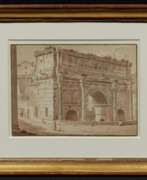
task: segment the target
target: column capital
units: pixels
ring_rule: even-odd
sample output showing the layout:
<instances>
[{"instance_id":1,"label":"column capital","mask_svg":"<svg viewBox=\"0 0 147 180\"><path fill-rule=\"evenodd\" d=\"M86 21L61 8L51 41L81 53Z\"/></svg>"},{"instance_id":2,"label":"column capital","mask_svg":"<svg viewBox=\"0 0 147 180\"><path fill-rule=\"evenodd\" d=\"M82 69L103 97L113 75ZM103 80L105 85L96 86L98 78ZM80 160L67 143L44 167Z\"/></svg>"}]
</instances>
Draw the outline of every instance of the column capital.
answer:
<instances>
[{"instance_id":1,"label":"column capital","mask_svg":"<svg viewBox=\"0 0 147 180\"><path fill-rule=\"evenodd\" d=\"M117 84L118 86L117 81L113 81L112 84L112 90L115 91L117 90Z\"/></svg>"},{"instance_id":2,"label":"column capital","mask_svg":"<svg viewBox=\"0 0 147 180\"><path fill-rule=\"evenodd\" d=\"M80 84L84 83L83 82L83 79L80 79Z\"/></svg>"}]
</instances>

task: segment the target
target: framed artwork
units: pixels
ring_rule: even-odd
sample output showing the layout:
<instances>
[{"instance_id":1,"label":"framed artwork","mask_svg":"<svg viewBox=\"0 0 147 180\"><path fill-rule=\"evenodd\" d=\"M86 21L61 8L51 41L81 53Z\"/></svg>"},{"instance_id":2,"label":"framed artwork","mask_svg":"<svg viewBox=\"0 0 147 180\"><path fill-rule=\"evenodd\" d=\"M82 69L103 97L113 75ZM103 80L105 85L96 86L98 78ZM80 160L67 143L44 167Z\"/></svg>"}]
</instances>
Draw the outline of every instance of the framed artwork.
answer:
<instances>
[{"instance_id":1,"label":"framed artwork","mask_svg":"<svg viewBox=\"0 0 147 180\"><path fill-rule=\"evenodd\" d=\"M146 149L147 135L146 130L147 124L146 120L147 114L146 109L147 101L146 88L146 74L147 16L147 5L139 4L81 4L42 4L22 5L18 4L8 5L0 4L0 58L1 62L0 71L0 87L1 91L0 98L0 113L1 117L0 126L0 174L147 174L147 154Z\"/></svg>"},{"instance_id":2,"label":"framed artwork","mask_svg":"<svg viewBox=\"0 0 147 180\"><path fill-rule=\"evenodd\" d=\"M13 116L12 123L12 136L38 136L91 136L136 136L138 132L137 129L136 90L136 66L137 44L85 44L85 40L83 44L48 44L44 45L32 44L11 44L11 62L12 66L11 73L13 70L12 80L13 93L13 108L12 112ZM121 58L127 56L132 62L122 59L119 61L113 58ZM14 87L13 84L18 84ZM107 56L108 54L112 56Z\"/></svg>"}]
</instances>

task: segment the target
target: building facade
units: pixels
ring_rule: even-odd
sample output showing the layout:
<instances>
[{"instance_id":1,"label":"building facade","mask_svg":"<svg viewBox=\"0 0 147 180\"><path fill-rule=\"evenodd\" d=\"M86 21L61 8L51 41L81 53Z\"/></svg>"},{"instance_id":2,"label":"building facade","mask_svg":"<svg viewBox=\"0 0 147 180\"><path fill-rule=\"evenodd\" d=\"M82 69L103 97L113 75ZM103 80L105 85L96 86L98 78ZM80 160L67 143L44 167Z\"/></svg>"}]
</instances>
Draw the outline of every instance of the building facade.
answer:
<instances>
[{"instance_id":1,"label":"building facade","mask_svg":"<svg viewBox=\"0 0 147 180\"><path fill-rule=\"evenodd\" d=\"M49 109L44 111L48 111L49 119L56 120L63 120L96 121L128 121L133 120L133 108L131 74L131 63L125 60L118 61L109 57L99 57L92 54L85 54L77 52L72 50L49 47L43 51L35 53L36 59L36 67L35 71L36 77L36 81L40 84L38 89L39 93L42 97L39 98L40 107L37 109Z\"/></svg>"}]
</instances>

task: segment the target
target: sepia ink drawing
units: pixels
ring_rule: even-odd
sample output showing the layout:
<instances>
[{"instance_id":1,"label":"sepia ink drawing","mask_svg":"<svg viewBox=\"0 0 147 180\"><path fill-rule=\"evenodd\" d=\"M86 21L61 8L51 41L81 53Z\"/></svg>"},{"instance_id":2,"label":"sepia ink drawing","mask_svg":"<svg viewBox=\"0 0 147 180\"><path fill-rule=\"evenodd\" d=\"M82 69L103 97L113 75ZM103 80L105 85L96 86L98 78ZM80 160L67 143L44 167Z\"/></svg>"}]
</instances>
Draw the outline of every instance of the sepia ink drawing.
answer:
<instances>
[{"instance_id":1,"label":"sepia ink drawing","mask_svg":"<svg viewBox=\"0 0 147 180\"><path fill-rule=\"evenodd\" d=\"M15 136L138 136L137 102L137 44L52 44L54 45L47 44L43 45L35 44L11 44L11 59L12 113L12 135Z\"/></svg>"}]
</instances>

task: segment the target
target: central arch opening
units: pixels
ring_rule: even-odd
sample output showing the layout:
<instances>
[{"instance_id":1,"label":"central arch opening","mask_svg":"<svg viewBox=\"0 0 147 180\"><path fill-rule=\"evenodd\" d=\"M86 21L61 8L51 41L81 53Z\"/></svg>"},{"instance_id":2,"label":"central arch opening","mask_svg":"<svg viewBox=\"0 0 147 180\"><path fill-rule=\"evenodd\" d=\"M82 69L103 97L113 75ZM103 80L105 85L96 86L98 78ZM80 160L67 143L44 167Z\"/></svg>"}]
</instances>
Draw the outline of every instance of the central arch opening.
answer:
<instances>
[{"instance_id":1,"label":"central arch opening","mask_svg":"<svg viewBox=\"0 0 147 180\"><path fill-rule=\"evenodd\" d=\"M102 92L98 91L97 91L91 94L92 99L93 97L93 102L96 104L101 104L99 105L106 104L107 104L107 101L105 96Z\"/></svg>"},{"instance_id":2,"label":"central arch opening","mask_svg":"<svg viewBox=\"0 0 147 180\"><path fill-rule=\"evenodd\" d=\"M93 116L95 121L104 121L106 120L106 116L107 106L104 105L107 105L107 100L105 96L102 92L98 91L95 91L91 93L90 92L88 106L89 106L89 110L94 112L92 113L94 114Z\"/></svg>"},{"instance_id":3,"label":"central arch opening","mask_svg":"<svg viewBox=\"0 0 147 180\"><path fill-rule=\"evenodd\" d=\"M77 121L78 120L78 116L76 111L73 110L69 110L66 114L66 118L64 119L71 121Z\"/></svg>"}]
</instances>

